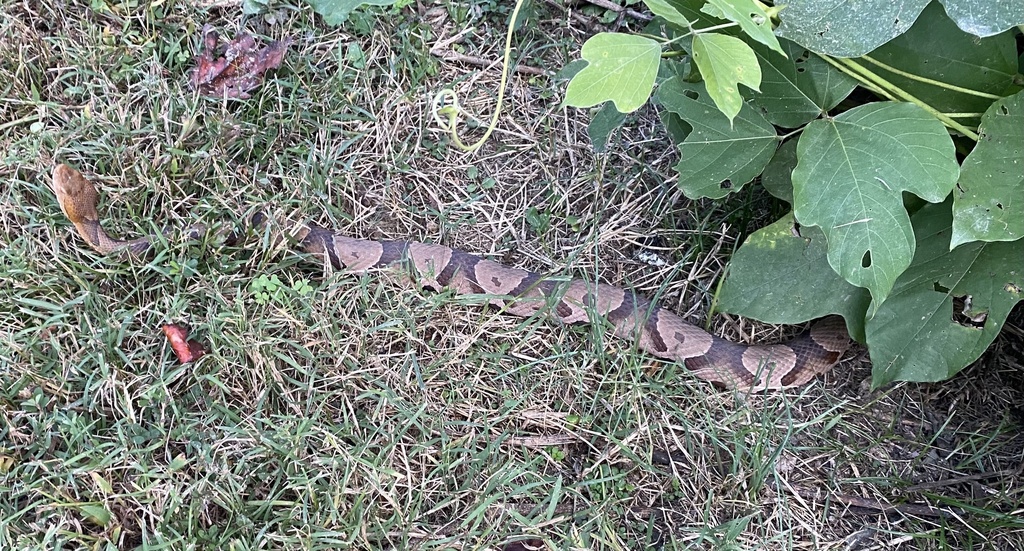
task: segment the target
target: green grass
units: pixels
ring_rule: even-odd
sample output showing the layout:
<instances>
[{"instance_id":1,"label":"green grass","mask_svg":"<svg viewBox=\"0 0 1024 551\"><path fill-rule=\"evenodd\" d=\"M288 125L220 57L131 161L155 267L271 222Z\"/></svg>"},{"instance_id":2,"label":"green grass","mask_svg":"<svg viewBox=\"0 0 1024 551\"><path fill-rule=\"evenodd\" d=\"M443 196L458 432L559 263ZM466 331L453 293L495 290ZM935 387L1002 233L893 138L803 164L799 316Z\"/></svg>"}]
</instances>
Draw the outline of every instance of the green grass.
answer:
<instances>
[{"instance_id":1,"label":"green grass","mask_svg":"<svg viewBox=\"0 0 1024 551\"><path fill-rule=\"evenodd\" d=\"M862 385L869 368L856 360L803 390L756 397L717 391L604 336L600 328L566 327L504 316L475 300L411 288L394 274L332 274L257 235L233 249L211 242L167 244L145 260L98 256L75 236L47 187L54 162L70 162L99 181L107 229L124 236L197 221L232 226L256 206L269 206L359 236L440 242L538 271L600 279L653 295L702 325L727 253L776 206L753 191L722 205L684 203L670 180L675 159L650 110L630 118L618 144L602 157L589 152L585 113L559 108L558 87L544 78L513 77L499 130L481 153L469 157L450 148L426 111L433 92L452 83L475 87L466 103L481 120L489 115L499 71L440 61L427 51L468 24L479 27L461 47L482 59L497 59L509 7L491 2L425 4L429 13L373 11L341 29L325 28L302 3L274 2L275 23L255 16L244 27L264 38L295 37L284 65L246 102L225 103L195 97L185 84L199 28L211 21L229 36L237 29L238 7L204 11L193 3L40 5L0 0L0 88L0 205L0 549L499 548L508 541L536 536L551 549L674 549L883 548L896 542L922 549L1019 547L1023 529L1017 468L1024 443L1010 407L1022 392L1013 357L993 352L987 370L970 370L949 386L904 385L869 394ZM543 17L516 36L522 64L551 68L563 65L588 31L545 3L536 4ZM194 364L179 366L158 327L166 322L187 323L211 353ZM958 516L944 518L849 507L843 497L956 508ZM777 329L714 317L712 327L731 338L771 339ZM633 260L639 249L654 250L669 262L660 268ZM284 287L261 300L257 283L276 276Z\"/></svg>"}]
</instances>

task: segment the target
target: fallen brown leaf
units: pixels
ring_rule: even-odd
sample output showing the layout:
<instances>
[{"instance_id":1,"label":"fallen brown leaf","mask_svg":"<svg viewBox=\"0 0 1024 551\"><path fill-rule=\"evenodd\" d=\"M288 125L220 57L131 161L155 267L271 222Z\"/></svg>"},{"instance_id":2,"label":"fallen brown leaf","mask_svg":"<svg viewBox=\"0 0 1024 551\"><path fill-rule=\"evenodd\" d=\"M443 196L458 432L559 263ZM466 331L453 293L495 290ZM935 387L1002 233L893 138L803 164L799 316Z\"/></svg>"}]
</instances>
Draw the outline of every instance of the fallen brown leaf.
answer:
<instances>
[{"instance_id":1,"label":"fallen brown leaf","mask_svg":"<svg viewBox=\"0 0 1024 551\"><path fill-rule=\"evenodd\" d=\"M290 38L271 42L261 49L257 50L256 40L250 35L242 33L227 44L220 55L219 36L211 25L205 25L202 31L202 50L196 58L197 64L190 74L190 84L203 95L214 97L234 99L246 99L250 97L249 91L257 87L263 80L263 73L268 70L279 67L291 42Z\"/></svg>"},{"instance_id":2,"label":"fallen brown leaf","mask_svg":"<svg viewBox=\"0 0 1024 551\"><path fill-rule=\"evenodd\" d=\"M194 361L198 359L207 353L204 347L199 343L193 340L188 340L189 329L177 324L164 324L162 329L171 346L178 358L180 363L184 364Z\"/></svg>"}]
</instances>

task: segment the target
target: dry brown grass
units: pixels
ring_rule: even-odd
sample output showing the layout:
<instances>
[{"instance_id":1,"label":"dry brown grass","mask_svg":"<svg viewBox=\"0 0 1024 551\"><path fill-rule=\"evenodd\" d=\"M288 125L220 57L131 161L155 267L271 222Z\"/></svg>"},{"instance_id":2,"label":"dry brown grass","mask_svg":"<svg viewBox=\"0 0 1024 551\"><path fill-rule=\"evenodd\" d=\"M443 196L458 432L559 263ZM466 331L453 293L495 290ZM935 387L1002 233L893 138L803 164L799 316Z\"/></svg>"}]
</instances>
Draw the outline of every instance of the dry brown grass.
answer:
<instances>
[{"instance_id":1,"label":"dry brown grass","mask_svg":"<svg viewBox=\"0 0 1024 551\"><path fill-rule=\"evenodd\" d=\"M538 271L600 279L647 293L702 326L718 279L743 223L754 227L770 219L768 200L752 192L722 205L686 202L672 183L674 156L651 109L631 118L609 154L593 155L586 135L587 113L560 108L557 88L547 79L513 74L496 136L472 156L452 149L427 113L432 93L454 82L482 121L490 115L498 71L437 60L427 50L461 28L447 9L386 15L346 29L326 29L304 8L282 3L276 24L254 19L245 26L268 37L295 36L285 67L243 105L193 98L183 79L196 31L208 19L226 30L237 30L237 11L170 4L160 18L149 10L3 2L1 73L6 98L0 106L0 175L12 184L0 195L0 377L0 548L168 546L172 548L495 548L530 535L551 549L693 548L698 549L1013 549L1022 546L1021 316L979 364L941 385L897 385L871 393L867 360L857 356L803 390L758 396L719 392L590 328L565 327L500 315L464 298L413 290L386 273L362 277L323 273L289 252L268 250L257 236L242 250L173 244L150 260L97 258L72 235L46 185L54 161L72 162L101 181L110 228L134 234L168 222L237 220L250 204L272 204L358 236L440 242ZM524 64L560 68L587 33L569 14L543 11L539 24L517 37ZM156 327L164 321L189 322L213 352L194 366L177 366ZM479 7L461 47L481 59L499 59L502 13ZM735 339L769 340L784 330L716 315L712 330ZM253 300L252 283L261 274L312 285L310 295L282 291L266 305ZM655 252L667 262L661 267L636 260L638 251ZM353 43L363 51L365 67L344 56Z\"/></svg>"}]
</instances>

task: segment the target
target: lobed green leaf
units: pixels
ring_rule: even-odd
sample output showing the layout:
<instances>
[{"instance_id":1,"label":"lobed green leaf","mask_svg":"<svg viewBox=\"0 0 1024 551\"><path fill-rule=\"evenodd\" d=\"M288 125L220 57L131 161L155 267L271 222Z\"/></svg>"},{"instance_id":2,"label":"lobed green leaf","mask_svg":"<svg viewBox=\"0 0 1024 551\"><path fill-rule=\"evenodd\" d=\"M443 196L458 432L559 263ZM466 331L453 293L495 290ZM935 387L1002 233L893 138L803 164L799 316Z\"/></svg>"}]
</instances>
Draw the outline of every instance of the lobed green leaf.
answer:
<instances>
[{"instance_id":1,"label":"lobed green leaf","mask_svg":"<svg viewBox=\"0 0 1024 551\"><path fill-rule=\"evenodd\" d=\"M902 192L910 192L930 202L941 202L951 191L959 172L952 140L941 123L915 104L880 102L860 106L831 119L816 120L807 125L798 142L798 163L793 172L794 209L800 224L820 227L829 240L829 264L851 284L868 288L877 306L885 300L898 276L911 264L915 244L909 217L903 205Z\"/></svg>"},{"instance_id":2,"label":"lobed green leaf","mask_svg":"<svg viewBox=\"0 0 1024 551\"><path fill-rule=\"evenodd\" d=\"M650 98L660 61L661 47L657 42L648 38L619 33L599 33L587 40L582 49L581 57L589 63L571 79L566 91L565 104L576 107L591 107L611 100L620 112L625 113L634 111L643 105Z\"/></svg>"},{"instance_id":3,"label":"lobed green leaf","mask_svg":"<svg viewBox=\"0 0 1024 551\"><path fill-rule=\"evenodd\" d=\"M738 89L738 84L743 84L755 90L759 88L761 80L761 70L753 50L741 40L734 37L712 33L693 36L692 49L693 59L703 78L708 92L715 103L731 122L739 112L743 104L743 99Z\"/></svg>"},{"instance_id":4,"label":"lobed green leaf","mask_svg":"<svg viewBox=\"0 0 1024 551\"><path fill-rule=\"evenodd\" d=\"M679 173L679 185L688 198L704 197L719 198L737 190L760 174L774 153L778 140L774 127L756 110L746 103L732 122L716 108L703 84L686 82L680 77L673 77L660 85L655 99L664 107L678 116L692 128L683 142L679 144L680 160L675 168Z\"/></svg>"}]
</instances>

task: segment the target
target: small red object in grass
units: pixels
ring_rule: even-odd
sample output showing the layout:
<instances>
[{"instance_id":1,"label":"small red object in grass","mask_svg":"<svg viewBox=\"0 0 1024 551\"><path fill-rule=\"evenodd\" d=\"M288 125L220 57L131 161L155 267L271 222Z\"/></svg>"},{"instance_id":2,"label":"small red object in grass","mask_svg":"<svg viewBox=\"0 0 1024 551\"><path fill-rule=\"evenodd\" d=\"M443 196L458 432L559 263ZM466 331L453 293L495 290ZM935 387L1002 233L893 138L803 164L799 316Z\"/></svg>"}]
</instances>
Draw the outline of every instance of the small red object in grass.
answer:
<instances>
[{"instance_id":1,"label":"small red object in grass","mask_svg":"<svg viewBox=\"0 0 1024 551\"><path fill-rule=\"evenodd\" d=\"M207 353L204 347L194 340L188 340L189 329L185 327L175 324L164 324L162 329L171 345L178 358L180 363L185 364L196 360Z\"/></svg>"},{"instance_id":2,"label":"small red object in grass","mask_svg":"<svg viewBox=\"0 0 1024 551\"><path fill-rule=\"evenodd\" d=\"M216 57L220 49L218 33L209 25L205 25L202 32L202 50L196 57L196 66L190 74L190 84L204 95L214 97L225 97L231 99L245 99L250 97L248 92L258 86L263 80L263 73L280 65L291 41L290 38L271 42L261 49L257 49L256 39L247 34L241 34L226 45L221 56Z\"/></svg>"}]
</instances>

